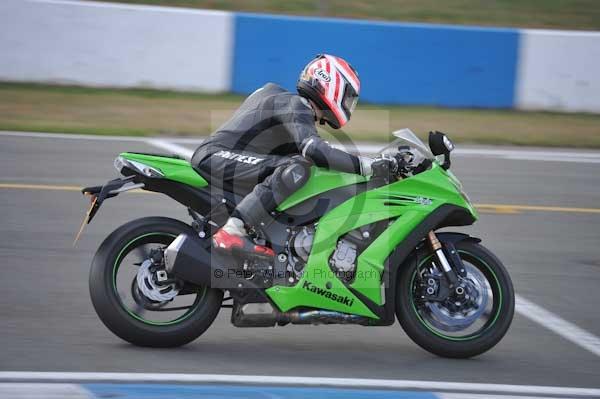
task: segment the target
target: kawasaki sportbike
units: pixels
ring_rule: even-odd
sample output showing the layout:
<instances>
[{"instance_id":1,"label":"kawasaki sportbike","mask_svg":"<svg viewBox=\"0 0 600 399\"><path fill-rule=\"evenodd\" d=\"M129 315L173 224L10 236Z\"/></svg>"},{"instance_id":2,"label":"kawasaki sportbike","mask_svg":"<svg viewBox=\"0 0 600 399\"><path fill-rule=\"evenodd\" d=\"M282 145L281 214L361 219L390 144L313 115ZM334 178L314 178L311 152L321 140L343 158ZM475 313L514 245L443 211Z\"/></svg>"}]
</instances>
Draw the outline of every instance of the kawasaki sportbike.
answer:
<instances>
[{"instance_id":1,"label":"kawasaki sportbike","mask_svg":"<svg viewBox=\"0 0 600 399\"><path fill-rule=\"evenodd\" d=\"M253 235L255 243L273 248L275 258L246 258L221 252L212 248L210 237L225 221L240 198L211 186L187 161L177 157L124 152L114 162L123 177L99 186L82 190L93 199L86 220L88 224L105 200L133 188L164 193L187 208L191 217L190 223L163 217L148 217L128 222L110 234L101 245L93 260L89 281L92 302L100 318L111 331L123 339L137 345L155 347L172 347L186 344L200 336L211 324L222 307L232 308L231 323L238 327L266 327L290 324L358 324L364 326L390 326L398 319L405 332L421 347L440 356L462 358L480 355L499 342L510 326L514 310L514 293L509 275L497 257L480 244L480 239L465 234L437 231L445 227L472 225L478 216L458 180L449 170L452 144L444 133L430 133L429 148L407 129L393 133L397 139L381 151L383 155L396 161L380 167L370 178L313 167L308 183L288 198Z\"/></svg>"}]
</instances>

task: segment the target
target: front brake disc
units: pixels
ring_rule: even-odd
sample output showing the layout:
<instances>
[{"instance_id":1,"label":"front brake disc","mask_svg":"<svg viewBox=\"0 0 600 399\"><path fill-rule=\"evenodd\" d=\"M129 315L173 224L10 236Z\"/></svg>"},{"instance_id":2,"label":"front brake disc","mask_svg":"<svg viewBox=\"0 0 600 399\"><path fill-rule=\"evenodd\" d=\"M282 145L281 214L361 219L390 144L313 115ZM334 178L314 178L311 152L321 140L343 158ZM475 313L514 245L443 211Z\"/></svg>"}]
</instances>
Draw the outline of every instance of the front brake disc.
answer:
<instances>
[{"instance_id":1,"label":"front brake disc","mask_svg":"<svg viewBox=\"0 0 600 399\"><path fill-rule=\"evenodd\" d=\"M470 326L485 312L489 299L489 295L486 286L486 278L478 269L471 265L465 264L466 274L465 281L469 288L467 291L473 295L477 295L476 301L472 301L460 308L458 312L451 311L444 303L436 302L429 302L425 304L429 314L428 321L435 327L443 331L452 332L460 331L466 329Z\"/></svg>"}]
</instances>

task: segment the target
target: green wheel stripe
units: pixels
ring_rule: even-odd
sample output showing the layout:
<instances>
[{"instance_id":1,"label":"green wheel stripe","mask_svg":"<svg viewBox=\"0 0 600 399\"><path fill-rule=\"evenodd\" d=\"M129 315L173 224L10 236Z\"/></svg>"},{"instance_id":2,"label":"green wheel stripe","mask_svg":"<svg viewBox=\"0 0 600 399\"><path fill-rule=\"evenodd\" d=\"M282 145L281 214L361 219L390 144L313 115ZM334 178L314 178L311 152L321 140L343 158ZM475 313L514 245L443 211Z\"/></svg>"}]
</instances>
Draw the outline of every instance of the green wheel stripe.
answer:
<instances>
[{"instance_id":1,"label":"green wheel stripe","mask_svg":"<svg viewBox=\"0 0 600 399\"><path fill-rule=\"evenodd\" d=\"M119 263L123 254L133 243L146 237L155 235L162 236L168 236L174 238L178 236L168 233L152 232L154 233L147 233L131 240L122 248L117 257L113 266L112 281L115 294L121 306L129 315L146 324L158 326L162 326L173 325L185 320L191 316L199 305L201 301L206 293L206 288L203 289L201 297L196 300L196 305L182 316L174 320L166 322L156 322L145 319L134 313L123 304L119 297L116 285L116 274L120 265Z\"/></svg>"},{"instance_id":2,"label":"green wheel stripe","mask_svg":"<svg viewBox=\"0 0 600 399\"><path fill-rule=\"evenodd\" d=\"M499 292L499 306L495 316L490 325L476 335L464 337L453 337L442 334L434 330L421 316L417 311L412 293L410 297L411 305L415 313L422 325L426 327L432 333L444 339L455 341L466 341L478 338L482 334L493 326L496 322L502 310L503 296L502 288L495 273L486 262L477 256L467 251L459 250L458 253L465 253L480 261L491 273L496 281ZM423 264L429 260L434 255L430 255L419 264L412 277L410 283L410 288L412 292L413 285L417 272Z\"/></svg>"}]
</instances>

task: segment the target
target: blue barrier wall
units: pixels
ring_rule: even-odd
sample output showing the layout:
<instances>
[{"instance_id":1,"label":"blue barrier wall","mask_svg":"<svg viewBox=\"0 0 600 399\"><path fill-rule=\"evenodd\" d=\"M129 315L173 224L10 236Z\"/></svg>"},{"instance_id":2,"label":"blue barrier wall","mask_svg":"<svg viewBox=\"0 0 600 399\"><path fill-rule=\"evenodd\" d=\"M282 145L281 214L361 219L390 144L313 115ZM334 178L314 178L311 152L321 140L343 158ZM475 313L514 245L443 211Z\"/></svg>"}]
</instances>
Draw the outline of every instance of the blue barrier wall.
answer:
<instances>
[{"instance_id":1,"label":"blue barrier wall","mask_svg":"<svg viewBox=\"0 0 600 399\"><path fill-rule=\"evenodd\" d=\"M317 52L328 52L345 57L359 70L363 84L362 100L374 103L435 105L453 107L476 107L600 113L600 75L597 71L600 64L600 32L501 29L425 24L410 24L359 20L295 17L86 1L0 0L0 55L0 81L29 82L91 86L152 88L206 92L226 92L249 93L270 80L293 90L300 70Z\"/></svg>"},{"instance_id":2,"label":"blue barrier wall","mask_svg":"<svg viewBox=\"0 0 600 399\"><path fill-rule=\"evenodd\" d=\"M331 19L277 16L237 13L235 19L232 83L232 91L239 93L250 93L268 81L276 82L291 90L302 67L317 53L326 52L346 58L359 72L362 84L361 99L366 102L396 104L422 104L455 107L480 107L501 108L513 106L519 41L518 30L459 27L424 24L410 24Z\"/></svg>"}]
</instances>

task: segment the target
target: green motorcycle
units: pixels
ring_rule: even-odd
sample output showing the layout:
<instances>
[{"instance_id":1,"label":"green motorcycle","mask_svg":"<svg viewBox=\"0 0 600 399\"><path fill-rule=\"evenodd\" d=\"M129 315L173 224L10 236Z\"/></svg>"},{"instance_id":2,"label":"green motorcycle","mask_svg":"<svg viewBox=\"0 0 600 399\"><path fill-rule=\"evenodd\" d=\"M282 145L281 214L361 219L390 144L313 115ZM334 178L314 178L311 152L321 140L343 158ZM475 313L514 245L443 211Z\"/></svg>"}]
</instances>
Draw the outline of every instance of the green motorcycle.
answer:
<instances>
[{"instance_id":1,"label":"green motorcycle","mask_svg":"<svg viewBox=\"0 0 600 399\"><path fill-rule=\"evenodd\" d=\"M264 327L290 324L357 324L365 326L390 326L397 319L410 338L424 349L443 357L464 358L479 355L496 345L509 329L514 313L514 292L511 280L501 261L475 238L465 234L435 231L444 227L472 225L479 217L458 180L449 169L453 145L446 135L438 132L430 133L429 148L409 130L393 132L396 139L382 151L382 155L396 161L379 167L370 178L313 167L308 183L288 198L252 235L255 242L272 248L277 256L247 259L237 254L226 254L212 247L210 236L223 224L241 197L212 187L188 162L175 156L163 156L139 153L121 153L114 164L123 176L100 186L86 188L82 191L93 199L85 223L89 223L105 200L132 189L141 189L165 194L186 207L191 217L191 223L163 217L148 217L128 222L111 233L100 246L92 262L89 284L93 305L102 322L120 338L136 345L154 347L175 347L191 342L207 330L222 307L232 308L231 321L236 327Z\"/></svg>"}]
</instances>

